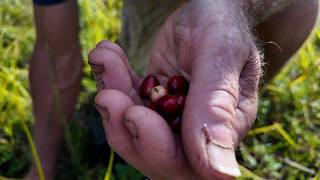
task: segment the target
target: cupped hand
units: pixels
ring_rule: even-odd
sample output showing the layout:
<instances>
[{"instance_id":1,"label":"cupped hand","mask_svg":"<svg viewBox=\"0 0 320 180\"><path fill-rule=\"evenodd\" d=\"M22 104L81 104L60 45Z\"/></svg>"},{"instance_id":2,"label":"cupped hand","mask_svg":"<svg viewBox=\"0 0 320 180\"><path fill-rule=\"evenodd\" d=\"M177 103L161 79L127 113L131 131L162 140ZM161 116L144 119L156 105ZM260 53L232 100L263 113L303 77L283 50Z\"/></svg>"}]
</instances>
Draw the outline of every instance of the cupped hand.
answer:
<instances>
[{"instance_id":1,"label":"cupped hand","mask_svg":"<svg viewBox=\"0 0 320 180\"><path fill-rule=\"evenodd\" d=\"M181 144L181 139L173 134L165 120L154 111L143 106L143 103L137 94L141 81L132 70L128 62L126 55L118 45L106 41L102 41L89 53L89 62L97 82L98 93L95 99L95 105L102 117L107 139L110 146L127 162L142 172L147 176L153 179L198 179L186 159Z\"/></svg>"},{"instance_id":2,"label":"cupped hand","mask_svg":"<svg viewBox=\"0 0 320 180\"><path fill-rule=\"evenodd\" d=\"M142 102L136 93L141 81L134 73L128 63L127 58L119 46L106 42L102 42L90 53L89 60L97 79L99 92L96 98L96 103L100 112L103 117L108 141L112 148L128 162L150 177L156 179L226 179L240 175L234 152L239 142L247 133L255 118L257 107L257 97L258 83L261 70L260 65L260 57L249 28L242 1L222 0L203 0L199 1L191 1L176 11L169 17L156 36L150 55L150 59L147 73L156 75L164 85L170 76L181 75L190 81L190 87L183 114L181 140L173 135L164 120L155 112L142 106Z\"/></svg>"}]
</instances>

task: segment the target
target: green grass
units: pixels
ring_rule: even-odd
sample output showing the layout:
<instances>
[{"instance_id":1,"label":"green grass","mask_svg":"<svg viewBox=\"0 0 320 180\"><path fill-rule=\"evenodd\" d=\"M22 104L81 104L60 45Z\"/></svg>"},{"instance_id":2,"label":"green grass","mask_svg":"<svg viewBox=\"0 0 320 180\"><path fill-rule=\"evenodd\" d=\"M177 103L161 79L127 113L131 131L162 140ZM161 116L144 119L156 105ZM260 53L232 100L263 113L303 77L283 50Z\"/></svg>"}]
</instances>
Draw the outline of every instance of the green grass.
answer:
<instances>
[{"instance_id":1,"label":"green grass","mask_svg":"<svg viewBox=\"0 0 320 180\"><path fill-rule=\"evenodd\" d=\"M274 179L320 179L320 173L320 59L320 28L317 28L314 34L292 60L271 83L267 85L261 90L258 117L254 126L241 145L237 153L243 175L240 179L259 179L259 177ZM35 37L32 16L32 5L30 0L0 0L0 7L0 154L0 180L2 177L21 178L27 172L33 157L31 151L26 132L23 127L23 123L27 124L31 131L34 120L32 116L28 79L28 64L31 54ZM58 165L59 173L58 179L102 179L106 176L109 152L95 162L92 162L93 155L91 147L90 124L95 124L100 119L91 105L96 88L86 58L89 50L98 42L103 39L116 40L120 27L120 10L122 5L120 0L96 1L79 0L82 51L85 64L84 72L85 76L82 82L82 90L75 119L66 129L68 135L62 147ZM144 177L131 167L121 163L114 163L112 169L113 174L111 179L141 179Z\"/></svg>"}]
</instances>

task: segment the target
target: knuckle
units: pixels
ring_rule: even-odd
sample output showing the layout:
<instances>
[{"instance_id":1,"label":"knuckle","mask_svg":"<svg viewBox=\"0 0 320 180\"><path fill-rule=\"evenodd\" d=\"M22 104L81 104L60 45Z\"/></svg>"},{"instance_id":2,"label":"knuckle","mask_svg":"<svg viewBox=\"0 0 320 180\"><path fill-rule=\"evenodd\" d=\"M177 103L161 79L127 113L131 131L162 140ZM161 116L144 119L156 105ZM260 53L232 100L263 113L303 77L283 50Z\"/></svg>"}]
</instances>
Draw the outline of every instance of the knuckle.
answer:
<instances>
[{"instance_id":1,"label":"knuckle","mask_svg":"<svg viewBox=\"0 0 320 180\"><path fill-rule=\"evenodd\" d=\"M222 105L216 104L218 105L213 106L212 105L210 109L214 116L216 120L216 121L223 122L232 122L234 118L235 114L234 110L231 109L231 108L224 106L226 105Z\"/></svg>"}]
</instances>

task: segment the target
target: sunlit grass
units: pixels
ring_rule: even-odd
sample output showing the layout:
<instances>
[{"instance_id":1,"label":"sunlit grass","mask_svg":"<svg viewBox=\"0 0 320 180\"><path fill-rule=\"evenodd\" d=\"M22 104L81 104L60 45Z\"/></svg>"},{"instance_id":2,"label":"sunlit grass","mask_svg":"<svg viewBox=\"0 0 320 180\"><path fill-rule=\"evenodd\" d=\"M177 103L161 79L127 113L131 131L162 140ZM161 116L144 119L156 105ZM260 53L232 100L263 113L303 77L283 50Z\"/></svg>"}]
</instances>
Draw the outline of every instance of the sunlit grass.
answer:
<instances>
[{"instance_id":1,"label":"sunlit grass","mask_svg":"<svg viewBox=\"0 0 320 180\"><path fill-rule=\"evenodd\" d=\"M271 178L306 179L314 177L319 174L320 160L320 135L318 131L320 124L320 83L319 36L320 30L318 27L315 31L316 36L312 36L305 44L303 48L299 51L293 59L270 84L266 85L262 91L260 97L259 117L256 122L254 128L250 131L248 136L242 145L241 149L246 149L240 152L243 161L241 163L258 175L265 178Z\"/></svg>"},{"instance_id":2,"label":"sunlit grass","mask_svg":"<svg viewBox=\"0 0 320 180\"><path fill-rule=\"evenodd\" d=\"M31 99L29 94L28 73L28 64L34 43L35 35L33 24L31 0L22 0L13 2L8 0L4 0L0 2L0 72L0 132L0 174L8 176L12 176L20 172L25 172L29 163L27 160L30 156L27 155L19 167L14 166L20 160L14 157L18 152L11 151L14 146L17 149L28 150L24 147L28 147L27 142L29 142L33 156L36 160L41 178L43 175L39 159L36 153L35 147L27 127L23 126L22 131L17 131L20 123L32 124L33 120L32 116ZM80 0L79 3L81 19L80 18L82 51L85 65L84 72L85 76L82 83L84 91L81 94L80 102L84 102L96 89L95 84L92 78L90 69L87 63L87 57L88 51L94 47L96 43L104 39L115 40L120 28L120 20L119 22L121 2L115 0L101 1L90 1ZM66 143L71 154L74 166L80 171L82 167L76 156L79 155L79 150L73 147L79 147L80 142L72 142L74 138L74 134L67 127L66 136ZM16 135L24 131L24 135L28 141L21 141ZM9 171L2 167L5 163L9 163ZM20 174L14 177L21 177L22 174Z\"/></svg>"}]
</instances>

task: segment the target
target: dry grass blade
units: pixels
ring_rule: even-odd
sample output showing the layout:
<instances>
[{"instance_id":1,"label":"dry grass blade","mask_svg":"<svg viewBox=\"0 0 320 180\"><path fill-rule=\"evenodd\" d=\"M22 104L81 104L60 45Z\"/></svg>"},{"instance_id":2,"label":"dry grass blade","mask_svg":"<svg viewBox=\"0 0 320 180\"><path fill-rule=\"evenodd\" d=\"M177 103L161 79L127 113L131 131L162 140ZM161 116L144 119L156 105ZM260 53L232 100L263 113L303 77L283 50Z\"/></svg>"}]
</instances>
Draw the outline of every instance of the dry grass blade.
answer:
<instances>
[{"instance_id":1,"label":"dry grass blade","mask_svg":"<svg viewBox=\"0 0 320 180\"><path fill-rule=\"evenodd\" d=\"M13 178L8 178L0 175L0 180L19 180L21 179Z\"/></svg>"},{"instance_id":2,"label":"dry grass blade","mask_svg":"<svg viewBox=\"0 0 320 180\"><path fill-rule=\"evenodd\" d=\"M265 133L272 131L276 129L274 125L268 125L270 126L266 126L254 129L249 131L248 135L254 135L258 134Z\"/></svg>"},{"instance_id":3,"label":"dry grass blade","mask_svg":"<svg viewBox=\"0 0 320 180\"><path fill-rule=\"evenodd\" d=\"M22 121L21 120L22 127L23 125L23 130L24 130L27 136L28 142L31 148L31 151L35 161L37 170L39 175L40 180L45 180L45 179L42 166L41 163L41 162L38 155L34 142L30 132L26 124Z\"/></svg>"},{"instance_id":4,"label":"dry grass blade","mask_svg":"<svg viewBox=\"0 0 320 180\"><path fill-rule=\"evenodd\" d=\"M286 157L286 158L283 159L284 162L290 166L305 172L311 174L311 175L315 175L315 171L312 169L306 167L294 161L293 161Z\"/></svg>"},{"instance_id":5,"label":"dry grass blade","mask_svg":"<svg viewBox=\"0 0 320 180\"><path fill-rule=\"evenodd\" d=\"M264 180L264 178L262 178L255 174L251 171L245 167L241 165L239 165L239 167L241 171L242 172L244 177L255 180Z\"/></svg>"},{"instance_id":6,"label":"dry grass blade","mask_svg":"<svg viewBox=\"0 0 320 180\"><path fill-rule=\"evenodd\" d=\"M273 123L275 124L259 128L249 131L248 135L254 135L262 133L267 133L271 131L276 130L282 135L287 142L295 148L296 148L300 147L298 145L291 137L282 127L279 123Z\"/></svg>"},{"instance_id":7,"label":"dry grass blade","mask_svg":"<svg viewBox=\"0 0 320 180\"><path fill-rule=\"evenodd\" d=\"M112 149L110 152L109 161L106 173L104 179L105 180L110 180L112 176L112 170L114 158L114 152Z\"/></svg>"},{"instance_id":8,"label":"dry grass blade","mask_svg":"<svg viewBox=\"0 0 320 180\"><path fill-rule=\"evenodd\" d=\"M295 142L290 136L282 127L279 123L275 123L274 125L278 131L284 138L287 142L295 148L298 148L299 147L297 143L295 143Z\"/></svg>"}]
</instances>

